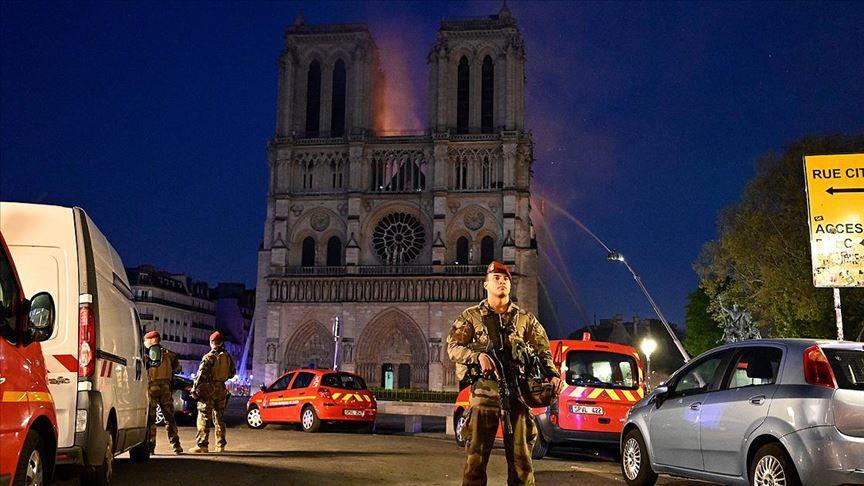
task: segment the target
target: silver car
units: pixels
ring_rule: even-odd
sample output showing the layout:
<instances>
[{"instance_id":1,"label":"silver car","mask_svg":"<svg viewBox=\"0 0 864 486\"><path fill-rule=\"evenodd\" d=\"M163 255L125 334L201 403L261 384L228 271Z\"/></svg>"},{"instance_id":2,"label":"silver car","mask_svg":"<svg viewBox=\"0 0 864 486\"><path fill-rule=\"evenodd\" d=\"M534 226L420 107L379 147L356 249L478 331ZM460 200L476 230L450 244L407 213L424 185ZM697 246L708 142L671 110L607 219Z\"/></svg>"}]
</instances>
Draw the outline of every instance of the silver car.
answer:
<instances>
[{"instance_id":1,"label":"silver car","mask_svg":"<svg viewBox=\"0 0 864 486\"><path fill-rule=\"evenodd\" d=\"M622 432L621 449L622 474L629 485L651 485L660 473L730 484L781 485L815 485L864 484L864 347L863 343L797 339L764 339L729 344L711 350L687 363L652 393L631 408Z\"/></svg>"}]
</instances>

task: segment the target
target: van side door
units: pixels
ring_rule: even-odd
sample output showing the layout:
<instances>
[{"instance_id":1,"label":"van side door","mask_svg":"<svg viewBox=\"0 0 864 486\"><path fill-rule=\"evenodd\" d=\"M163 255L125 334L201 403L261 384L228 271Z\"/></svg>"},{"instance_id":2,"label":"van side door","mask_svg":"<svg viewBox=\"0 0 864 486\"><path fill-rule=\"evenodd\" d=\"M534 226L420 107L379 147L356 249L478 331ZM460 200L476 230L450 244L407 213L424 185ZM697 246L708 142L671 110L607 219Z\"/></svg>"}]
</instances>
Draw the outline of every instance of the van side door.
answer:
<instances>
[{"instance_id":1,"label":"van side door","mask_svg":"<svg viewBox=\"0 0 864 486\"><path fill-rule=\"evenodd\" d=\"M10 261L5 252L4 245L0 244L0 396L3 400L0 418L0 441L3 445L0 458L4 468L0 471L3 475L3 481L7 479L6 474L13 475L24 438L21 427L29 422L29 406L26 398L33 382L31 375L25 371L28 364L21 341L21 307L24 303L23 294Z\"/></svg>"}]
</instances>

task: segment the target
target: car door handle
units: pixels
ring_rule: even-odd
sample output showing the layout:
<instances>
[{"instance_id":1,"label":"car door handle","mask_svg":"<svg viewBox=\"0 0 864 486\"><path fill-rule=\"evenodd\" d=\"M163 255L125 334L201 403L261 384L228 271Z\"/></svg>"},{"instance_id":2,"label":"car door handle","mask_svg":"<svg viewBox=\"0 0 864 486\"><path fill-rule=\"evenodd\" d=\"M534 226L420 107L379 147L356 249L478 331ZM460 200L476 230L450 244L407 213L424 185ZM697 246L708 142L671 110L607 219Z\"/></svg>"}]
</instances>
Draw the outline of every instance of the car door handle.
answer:
<instances>
[{"instance_id":1,"label":"car door handle","mask_svg":"<svg viewBox=\"0 0 864 486\"><path fill-rule=\"evenodd\" d=\"M749 399L750 403L754 405L762 405L765 401L766 397L764 395L760 395L758 396L754 396Z\"/></svg>"},{"instance_id":2,"label":"car door handle","mask_svg":"<svg viewBox=\"0 0 864 486\"><path fill-rule=\"evenodd\" d=\"M701 402L695 402L691 404L690 404L689 408L692 410L696 411L700 410L701 406Z\"/></svg>"},{"instance_id":3,"label":"car door handle","mask_svg":"<svg viewBox=\"0 0 864 486\"><path fill-rule=\"evenodd\" d=\"M136 357L134 358L135 362L135 365L136 381L140 381L142 376L142 361L140 357Z\"/></svg>"}]
</instances>

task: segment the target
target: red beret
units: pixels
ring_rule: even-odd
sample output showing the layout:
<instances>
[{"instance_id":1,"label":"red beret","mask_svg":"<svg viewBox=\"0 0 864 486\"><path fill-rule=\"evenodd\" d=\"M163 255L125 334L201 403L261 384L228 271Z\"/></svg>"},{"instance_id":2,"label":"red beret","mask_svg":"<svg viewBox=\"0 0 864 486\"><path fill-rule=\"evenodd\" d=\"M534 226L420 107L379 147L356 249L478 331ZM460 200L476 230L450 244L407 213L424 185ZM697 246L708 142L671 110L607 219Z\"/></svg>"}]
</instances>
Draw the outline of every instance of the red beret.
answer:
<instances>
[{"instance_id":1,"label":"red beret","mask_svg":"<svg viewBox=\"0 0 864 486\"><path fill-rule=\"evenodd\" d=\"M156 331L151 331L147 333L144 336L145 339L156 339L161 340L161 338L160 334Z\"/></svg>"},{"instance_id":2,"label":"red beret","mask_svg":"<svg viewBox=\"0 0 864 486\"><path fill-rule=\"evenodd\" d=\"M487 270L487 274L498 273L506 275L512 279L511 273L508 267L505 265L496 261L492 261L488 266Z\"/></svg>"},{"instance_id":3,"label":"red beret","mask_svg":"<svg viewBox=\"0 0 864 486\"><path fill-rule=\"evenodd\" d=\"M215 331L209 336L209 341L214 342L220 343L224 342L224 341L223 337L219 331Z\"/></svg>"}]
</instances>

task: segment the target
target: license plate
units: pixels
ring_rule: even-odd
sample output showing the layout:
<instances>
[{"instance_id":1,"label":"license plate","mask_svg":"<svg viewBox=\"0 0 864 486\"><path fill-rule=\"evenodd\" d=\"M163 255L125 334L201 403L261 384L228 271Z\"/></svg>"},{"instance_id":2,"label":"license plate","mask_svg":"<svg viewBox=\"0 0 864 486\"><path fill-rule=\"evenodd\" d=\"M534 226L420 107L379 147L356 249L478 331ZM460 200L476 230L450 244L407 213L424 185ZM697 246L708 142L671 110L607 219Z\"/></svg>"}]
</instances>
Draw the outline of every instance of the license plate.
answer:
<instances>
[{"instance_id":1,"label":"license plate","mask_svg":"<svg viewBox=\"0 0 864 486\"><path fill-rule=\"evenodd\" d=\"M364 415L364 411L362 410L344 410L344 414L347 416L362 416Z\"/></svg>"},{"instance_id":2,"label":"license plate","mask_svg":"<svg viewBox=\"0 0 864 486\"><path fill-rule=\"evenodd\" d=\"M603 415L604 411L603 407L582 406L578 405L571 405L570 408L571 413L580 414Z\"/></svg>"}]
</instances>

